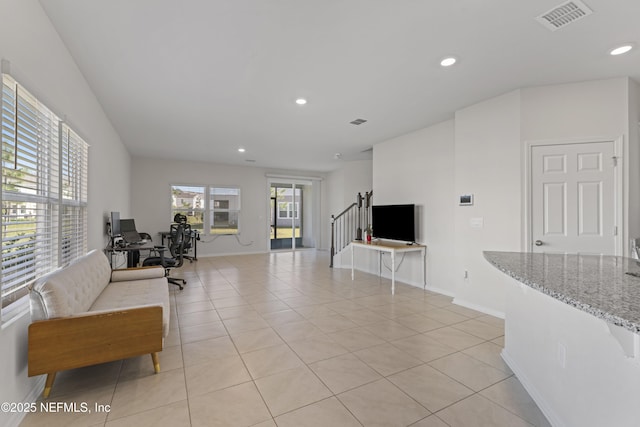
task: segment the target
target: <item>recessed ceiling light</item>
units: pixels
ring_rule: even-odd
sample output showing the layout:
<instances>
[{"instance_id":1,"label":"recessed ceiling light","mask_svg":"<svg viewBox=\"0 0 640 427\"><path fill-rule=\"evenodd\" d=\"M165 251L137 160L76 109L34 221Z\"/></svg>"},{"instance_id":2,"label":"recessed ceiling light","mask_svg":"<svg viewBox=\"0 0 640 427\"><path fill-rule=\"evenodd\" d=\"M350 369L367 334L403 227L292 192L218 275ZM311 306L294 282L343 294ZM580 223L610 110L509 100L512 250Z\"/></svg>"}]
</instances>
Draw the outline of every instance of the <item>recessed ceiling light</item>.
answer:
<instances>
[{"instance_id":1,"label":"recessed ceiling light","mask_svg":"<svg viewBox=\"0 0 640 427\"><path fill-rule=\"evenodd\" d=\"M307 100L303 98L299 98L295 100L296 104L301 105L305 105L307 102Z\"/></svg>"},{"instance_id":2,"label":"recessed ceiling light","mask_svg":"<svg viewBox=\"0 0 640 427\"><path fill-rule=\"evenodd\" d=\"M243 153L247 150L244 148L238 148L238 152Z\"/></svg>"},{"instance_id":3,"label":"recessed ceiling light","mask_svg":"<svg viewBox=\"0 0 640 427\"><path fill-rule=\"evenodd\" d=\"M610 51L610 55L617 56L615 55L620 55L628 52L633 49L633 45L631 44L627 44L615 48Z\"/></svg>"},{"instance_id":4,"label":"recessed ceiling light","mask_svg":"<svg viewBox=\"0 0 640 427\"><path fill-rule=\"evenodd\" d=\"M458 60L454 57L447 57L443 59L442 59L440 63L440 65L444 67L448 67L454 65L457 61Z\"/></svg>"}]
</instances>

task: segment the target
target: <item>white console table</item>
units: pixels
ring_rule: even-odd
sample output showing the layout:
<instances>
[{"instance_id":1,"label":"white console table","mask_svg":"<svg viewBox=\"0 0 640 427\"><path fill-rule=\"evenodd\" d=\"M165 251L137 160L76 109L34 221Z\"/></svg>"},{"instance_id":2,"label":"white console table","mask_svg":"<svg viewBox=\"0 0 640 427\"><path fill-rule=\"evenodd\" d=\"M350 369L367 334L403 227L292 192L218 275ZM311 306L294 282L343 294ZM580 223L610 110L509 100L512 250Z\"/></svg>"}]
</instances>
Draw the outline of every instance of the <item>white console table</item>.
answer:
<instances>
[{"instance_id":1,"label":"white console table","mask_svg":"<svg viewBox=\"0 0 640 427\"><path fill-rule=\"evenodd\" d=\"M396 258L396 254L400 253L415 252L421 252L423 263L423 285L426 290L426 246L424 245L374 241L376 242L371 242L353 241L351 244L352 266L351 271L352 281L355 277L355 248L364 248L362 249L377 251L379 255L379 275L380 277L382 272L381 270L382 262L381 258L383 253L390 253L391 261L391 286L392 296L395 292L395 272L396 268L395 264Z\"/></svg>"}]
</instances>

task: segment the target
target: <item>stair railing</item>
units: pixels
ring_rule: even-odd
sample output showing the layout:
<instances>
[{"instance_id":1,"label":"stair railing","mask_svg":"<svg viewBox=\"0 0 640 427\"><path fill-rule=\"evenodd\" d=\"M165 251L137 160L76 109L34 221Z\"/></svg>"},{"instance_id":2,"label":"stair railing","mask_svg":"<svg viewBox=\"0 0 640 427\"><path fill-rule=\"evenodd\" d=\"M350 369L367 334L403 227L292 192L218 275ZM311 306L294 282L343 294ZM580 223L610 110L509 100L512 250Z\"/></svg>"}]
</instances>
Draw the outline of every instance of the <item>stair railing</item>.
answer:
<instances>
[{"instance_id":1,"label":"stair railing","mask_svg":"<svg viewBox=\"0 0 640 427\"><path fill-rule=\"evenodd\" d=\"M363 224L368 228L369 222L373 191L365 193L364 198L359 192L355 202L350 205L337 215L331 215L331 244L330 267L333 268L334 264L334 256L349 245L354 240L362 240Z\"/></svg>"}]
</instances>

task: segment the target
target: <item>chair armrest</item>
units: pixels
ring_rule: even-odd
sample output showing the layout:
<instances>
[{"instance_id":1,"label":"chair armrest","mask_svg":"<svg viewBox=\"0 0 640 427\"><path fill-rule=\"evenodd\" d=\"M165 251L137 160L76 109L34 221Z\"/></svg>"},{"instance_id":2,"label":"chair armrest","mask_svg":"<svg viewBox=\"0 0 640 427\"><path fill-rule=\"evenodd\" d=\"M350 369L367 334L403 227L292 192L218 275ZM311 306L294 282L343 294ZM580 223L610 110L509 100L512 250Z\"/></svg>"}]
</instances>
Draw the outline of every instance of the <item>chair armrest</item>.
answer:
<instances>
[{"instance_id":1,"label":"chair armrest","mask_svg":"<svg viewBox=\"0 0 640 427\"><path fill-rule=\"evenodd\" d=\"M68 317L37 321L29 325L28 334L28 375L31 376L81 367L162 351L163 344L162 307L153 305L116 310L109 312L90 312Z\"/></svg>"},{"instance_id":2,"label":"chair armrest","mask_svg":"<svg viewBox=\"0 0 640 427\"><path fill-rule=\"evenodd\" d=\"M165 276L165 272L163 266L147 266L137 268L119 269L113 270L111 274L111 282L138 280L146 279L161 278Z\"/></svg>"}]
</instances>

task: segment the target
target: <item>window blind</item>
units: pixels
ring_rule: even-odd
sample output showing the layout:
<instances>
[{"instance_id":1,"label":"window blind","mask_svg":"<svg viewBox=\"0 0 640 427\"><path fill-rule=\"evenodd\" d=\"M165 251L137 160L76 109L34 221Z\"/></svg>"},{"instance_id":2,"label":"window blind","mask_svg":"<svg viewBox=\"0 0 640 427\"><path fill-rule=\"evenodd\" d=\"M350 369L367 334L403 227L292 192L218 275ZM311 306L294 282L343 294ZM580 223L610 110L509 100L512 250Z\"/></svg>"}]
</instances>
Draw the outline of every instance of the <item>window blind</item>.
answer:
<instances>
[{"instance_id":1,"label":"window blind","mask_svg":"<svg viewBox=\"0 0 640 427\"><path fill-rule=\"evenodd\" d=\"M38 277L51 271L63 264L86 252L86 219L88 146L50 110L7 74L2 74L2 187L1 191L2 221L0 231L2 243L1 262L1 299L0 314L3 320L7 319L8 307L26 294L28 284Z\"/></svg>"},{"instance_id":2,"label":"window blind","mask_svg":"<svg viewBox=\"0 0 640 427\"><path fill-rule=\"evenodd\" d=\"M87 188L88 176L87 172L88 158L88 145L64 123L60 125L61 133L61 187L62 193L60 223L61 236L60 247L60 263L64 265L87 252Z\"/></svg>"}]
</instances>

